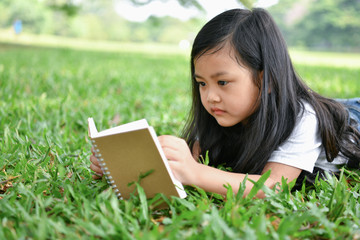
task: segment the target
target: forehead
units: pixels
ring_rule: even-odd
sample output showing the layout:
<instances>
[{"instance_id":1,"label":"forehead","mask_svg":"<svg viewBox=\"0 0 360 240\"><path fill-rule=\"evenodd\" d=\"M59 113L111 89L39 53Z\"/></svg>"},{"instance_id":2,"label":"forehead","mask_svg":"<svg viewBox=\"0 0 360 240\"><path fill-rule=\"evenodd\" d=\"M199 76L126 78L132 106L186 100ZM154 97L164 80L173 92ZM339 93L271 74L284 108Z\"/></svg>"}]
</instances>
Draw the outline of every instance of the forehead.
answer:
<instances>
[{"instance_id":1,"label":"forehead","mask_svg":"<svg viewBox=\"0 0 360 240\"><path fill-rule=\"evenodd\" d=\"M194 58L194 63L195 63L200 59L205 56L210 56L212 55L225 57L229 57L235 60L237 59L234 47L228 42L224 42L226 43L222 43L212 48L209 48L204 50Z\"/></svg>"},{"instance_id":2,"label":"forehead","mask_svg":"<svg viewBox=\"0 0 360 240\"><path fill-rule=\"evenodd\" d=\"M223 71L242 69L251 70L244 64L243 64L240 58L233 47L229 44L227 44L222 46L213 48L205 51L196 58L194 60L194 71L197 74L207 73L220 70Z\"/></svg>"},{"instance_id":3,"label":"forehead","mask_svg":"<svg viewBox=\"0 0 360 240\"><path fill-rule=\"evenodd\" d=\"M194 58L194 67L196 68L199 62L199 61L205 63L211 58L212 59L219 59L220 64L221 63L225 63L225 62L238 65L244 68L248 68L241 58L241 57L233 46L232 44L227 41L227 42L221 44L212 48L208 49L206 49L199 54L199 55Z\"/></svg>"}]
</instances>

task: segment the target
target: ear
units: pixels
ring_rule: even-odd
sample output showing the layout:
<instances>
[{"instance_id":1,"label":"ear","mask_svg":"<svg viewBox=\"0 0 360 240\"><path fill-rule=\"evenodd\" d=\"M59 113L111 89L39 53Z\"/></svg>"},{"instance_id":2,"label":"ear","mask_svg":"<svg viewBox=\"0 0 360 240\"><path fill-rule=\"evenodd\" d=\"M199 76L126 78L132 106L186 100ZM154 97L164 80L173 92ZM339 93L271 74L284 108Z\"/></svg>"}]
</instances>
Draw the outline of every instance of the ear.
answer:
<instances>
[{"instance_id":1,"label":"ear","mask_svg":"<svg viewBox=\"0 0 360 240\"><path fill-rule=\"evenodd\" d=\"M263 74L264 70L262 70L261 72L260 70L259 77L261 80L263 78Z\"/></svg>"}]
</instances>

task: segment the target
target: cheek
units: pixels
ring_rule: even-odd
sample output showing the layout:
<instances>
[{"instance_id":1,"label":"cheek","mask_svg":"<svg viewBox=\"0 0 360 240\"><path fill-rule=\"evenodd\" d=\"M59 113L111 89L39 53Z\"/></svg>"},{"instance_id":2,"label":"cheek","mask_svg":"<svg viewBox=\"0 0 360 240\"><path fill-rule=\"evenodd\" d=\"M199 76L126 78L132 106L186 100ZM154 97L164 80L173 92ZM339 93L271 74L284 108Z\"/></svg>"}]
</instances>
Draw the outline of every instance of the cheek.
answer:
<instances>
[{"instance_id":1,"label":"cheek","mask_svg":"<svg viewBox=\"0 0 360 240\"><path fill-rule=\"evenodd\" d=\"M200 98L202 106L204 107L207 112L209 112L209 108L207 98L205 93L200 93Z\"/></svg>"},{"instance_id":2,"label":"cheek","mask_svg":"<svg viewBox=\"0 0 360 240\"><path fill-rule=\"evenodd\" d=\"M200 99L202 104L205 105L203 104L207 102L205 101L206 99L204 91L200 90L199 91Z\"/></svg>"}]
</instances>

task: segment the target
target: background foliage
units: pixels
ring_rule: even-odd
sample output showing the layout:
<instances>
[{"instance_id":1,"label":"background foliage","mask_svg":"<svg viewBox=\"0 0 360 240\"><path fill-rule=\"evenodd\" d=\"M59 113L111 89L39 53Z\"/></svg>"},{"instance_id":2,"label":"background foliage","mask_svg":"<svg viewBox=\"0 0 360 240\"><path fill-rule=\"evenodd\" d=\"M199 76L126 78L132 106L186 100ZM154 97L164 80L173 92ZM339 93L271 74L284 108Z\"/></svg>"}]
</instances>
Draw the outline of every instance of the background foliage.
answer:
<instances>
[{"instance_id":1,"label":"background foliage","mask_svg":"<svg viewBox=\"0 0 360 240\"><path fill-rule=\"evenodd\" d=\"M356 0L304 0L298 1L284 0L280 0L278 4L272 6L269 10L285 35L289 46L300 46L321 49L330 49L339 51L344 50L360 51L360 14L360 1Z\"/></svg>"},{"instance_id":2,"label":"background foliage","mask_svg":"<svg viewBox=\"0 0 360 240\"><path fill-rule=\"evenodd\" d=\"M23 32L28 33L43 34L82 38L97 40L108 40L128 42L147 42L151 41L155 42L176 43L183 39L191 40L197 31L204 22L200 19L195 18L184 22L178 19L170 17L158 17L152 16L145 22L130 22L124 19L117 14L114 9L114 1L104 1L100 0L88 1L84 1L82 5L77 6L77 11L70 15L59 5L50 4L52 1L25 0L0 0L0 28L6 28L10 29L16 19L21 19L23 24Z\"/></svg>"},{"instance_id":3,"label":"background foliage","mask_svg":"<svg viewBox=\"0 0 360 240\"><path fill-rule=\"evenodd\" d=\"M99 0L86 1L44 0L0 0L0 28L9 29L17 18L22 20L25 32L102 40L108 40L128 42L151 42L176 43L184 39L191 41L200 27L205 23L204 10L199 2L195 0L178 0L179 3L186 7L198 7L200 16L184 21L170 17L161 17L151 16L146 22L130 22L120 17L113 8L118 1L131 1L129 0L115 0L111 1ZM279 0L277 4L272 6L268 9L275 19L284 34L289 46L334 50L339 51L359 51L360 39L360 1L356 0L301 0L297 1L285 0ZM239 7L246 6L256 6L256 0L239 0ZM132 0L135 4L142 5L155 0Z\"/></svg>"}]
</instances>

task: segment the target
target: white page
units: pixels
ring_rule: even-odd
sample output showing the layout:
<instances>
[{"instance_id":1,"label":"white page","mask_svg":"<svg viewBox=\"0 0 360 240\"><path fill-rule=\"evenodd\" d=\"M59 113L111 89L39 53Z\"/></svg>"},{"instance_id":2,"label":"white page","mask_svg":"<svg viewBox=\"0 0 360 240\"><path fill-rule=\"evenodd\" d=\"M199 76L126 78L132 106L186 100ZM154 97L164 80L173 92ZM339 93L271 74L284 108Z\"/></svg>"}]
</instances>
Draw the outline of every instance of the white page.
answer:
<instances>
[{"instance_id":1,"label":"white page","mask_svg":"<svg viewBox=\"0 0 360 240\"><path fill-rule=\"evenodd\" d=\"M91 137L96 138L94 137L99 137L111 135L115 134L120 133L128 132L136 130L148 128L149 126L146 119L143 119L136 121L125 124L112 128L98 132L93 132L93 128L90 127L89 130L91 134ZM90 124L91 127L93 120L94 119L90 118L88 120ZM96 126L95 129L96 131Z\"/></svg>"}]
</instances>

